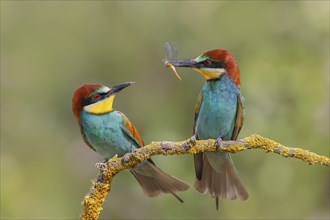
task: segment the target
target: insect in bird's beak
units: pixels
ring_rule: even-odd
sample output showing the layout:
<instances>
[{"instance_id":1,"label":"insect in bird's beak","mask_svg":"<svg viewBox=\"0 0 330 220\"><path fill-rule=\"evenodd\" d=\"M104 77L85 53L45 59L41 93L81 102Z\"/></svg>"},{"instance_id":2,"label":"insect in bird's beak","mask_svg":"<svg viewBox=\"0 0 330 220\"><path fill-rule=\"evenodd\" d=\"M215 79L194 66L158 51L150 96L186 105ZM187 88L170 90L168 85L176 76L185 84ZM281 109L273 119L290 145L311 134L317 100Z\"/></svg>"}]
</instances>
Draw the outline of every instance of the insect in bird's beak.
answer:
<instances>
[{"instance_id":1,"label":"insect in bird's beak","mask_svg":"<svg viewBox=\"0 0 330 220\"><path fill-rule=\"evenodd\" d=\"M173 72L177 78L177 79L182 80L180 76L177 72L174 65L171 63L173 59L176 60L177 58L178 51L177 50L177 44L174 42L171 43L167 42L166 42L164 46L165 50L165 56L163 61L164 61L166 68L170 68Z\"/></svg>"},{"instance_id":2,"label":"insect in bird's beak","mask_svg":"<svg viewBox=\"0 0 330 220\"><path fill-rule=\"evenodd\" d=\"M177 72L174 66L175 65L172 65L169 61L165 61L165 65L166 67L171 69L177 78L177 79L182 80L180 76Z\"/></svg>"}]
</instances>

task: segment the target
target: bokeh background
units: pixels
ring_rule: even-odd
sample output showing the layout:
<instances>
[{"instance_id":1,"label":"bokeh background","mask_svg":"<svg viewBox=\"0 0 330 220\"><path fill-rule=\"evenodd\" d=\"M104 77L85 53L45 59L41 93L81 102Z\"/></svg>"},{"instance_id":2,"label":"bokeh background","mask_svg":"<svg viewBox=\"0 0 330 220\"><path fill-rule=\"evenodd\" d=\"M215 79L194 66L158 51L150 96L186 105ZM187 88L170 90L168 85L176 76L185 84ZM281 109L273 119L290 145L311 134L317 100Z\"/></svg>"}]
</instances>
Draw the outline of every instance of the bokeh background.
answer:
<instances>
[{"instance_id":1,"label":"bokeh background","mask_svg":"<svg viewBox=\"0 0 330 220\"><path fill-rule=\"evenodd\" d=\"M1 218L48 219L77 219L82 209L81 202L97 173L95 165L103 159L84 145L71 111L71 100L74 89L87 82L100 83L110 86L127 81L135 81L136 85L117 95L114 108L125 113L138 128L146 143L161 140L184 140L192 135L193 118L195 101L204 81L199 74L190 70L179 69L183 81L178 81L162 62L165 42L178 42L179 58L193 58L205 51L216 48L225 48L231 51L237 59L241 70L242 90L247 102L247 116L240 138L257 133L293 147L302 147L329 157L329 1L160 1L1 1ZM132 175L126 171L115 177L112 190L105 203L101 218L142 218L193 218L197 219L216 218L303 219L329 218L329 168L318 165L310 166L303 162L256 150L250 150L233 155L237 169L250 194L248 201L221 201L220 211L216 211L214 201L210 196L201 194L192 189L180 194L186 203L180 204L170 195L150 199L145 196ZM153 158L162 169L192 184L194 180L192 157L187 155L166 157L160 156Z\"/></svg>"}]
</instances>

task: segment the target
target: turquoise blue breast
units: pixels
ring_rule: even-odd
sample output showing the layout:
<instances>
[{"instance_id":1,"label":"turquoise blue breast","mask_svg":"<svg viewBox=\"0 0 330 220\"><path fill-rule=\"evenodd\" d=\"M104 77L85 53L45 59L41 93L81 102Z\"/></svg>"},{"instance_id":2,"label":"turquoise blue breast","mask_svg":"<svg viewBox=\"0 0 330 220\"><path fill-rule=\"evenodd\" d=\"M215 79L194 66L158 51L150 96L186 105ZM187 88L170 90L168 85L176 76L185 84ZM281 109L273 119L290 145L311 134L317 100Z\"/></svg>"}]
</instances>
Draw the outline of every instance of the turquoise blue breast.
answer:
<instances>
[{"instance_id":1,"label":"turquoise blue breast","mask_svg":"<svg viewBox=\"0 0 330 220\"><path fill-rule=\"evenodd\" d=\"M136 144L124 133L123 128L123 115L116 111L113 111L107 114L97 115L91 114L83 111L81 114L81 124L88 143L90 143L96 151L106 158L110 158L117 154L118 156L122 156L126 153L131 151L137 148Z\"/></svg>"},{"instance_id":2,"label":"turquoise blue breast","mask_svg":"<svg viewBox=\"0 0 330 220\"><path fill-rule=\"evenodd\" d=\"M200 139L207 139L211 138L215 139L220 137L225 140L231 139L232 134L236 118L237 104L237 97L239 96L240 92L235 83L231 80L227 74L225 74L218 80L207 81L202 89L202 94L203 98L198 117L196 123L196 133Z\"/></svg>"}]
</instances>

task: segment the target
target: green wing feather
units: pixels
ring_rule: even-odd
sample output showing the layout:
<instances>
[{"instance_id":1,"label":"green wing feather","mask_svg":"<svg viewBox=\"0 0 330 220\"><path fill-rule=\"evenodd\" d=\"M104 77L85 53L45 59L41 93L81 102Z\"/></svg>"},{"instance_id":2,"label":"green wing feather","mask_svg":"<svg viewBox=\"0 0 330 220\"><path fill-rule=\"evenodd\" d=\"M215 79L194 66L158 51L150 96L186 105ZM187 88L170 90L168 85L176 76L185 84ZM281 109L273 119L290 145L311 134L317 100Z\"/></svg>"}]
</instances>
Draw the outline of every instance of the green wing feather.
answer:
<instances>
[{"instance_id":1,"label":"green wing feather","mask_svg":"<svg viewBox=\"0 0 330 220\"><path fill-rule=\"evenodd\" d=\"M83 130L82 126L80 126L81 135L82 135L84 141L88 147L92 149L92 150L96 152L96 151L93 146L89 143L85 134Z\"/></svg>"},{"instance_id":2,"label":"green wing feather","mask_svg":"<svg viewBox=\"0 0 330 220\"><path fill-rule=\"evenodd\" d=\"M195 174L197 179L200 180L201 180L203 167L203 153L198 153L200 154L195 154L194 156ZM202 93L200 93L197 99L197 101L195 107L195 112L194 123L193 132L197 140L198 139L199 139L197 135L196 134L196 124L199 114L203 99Z\"/></svg>"}]
</instances>

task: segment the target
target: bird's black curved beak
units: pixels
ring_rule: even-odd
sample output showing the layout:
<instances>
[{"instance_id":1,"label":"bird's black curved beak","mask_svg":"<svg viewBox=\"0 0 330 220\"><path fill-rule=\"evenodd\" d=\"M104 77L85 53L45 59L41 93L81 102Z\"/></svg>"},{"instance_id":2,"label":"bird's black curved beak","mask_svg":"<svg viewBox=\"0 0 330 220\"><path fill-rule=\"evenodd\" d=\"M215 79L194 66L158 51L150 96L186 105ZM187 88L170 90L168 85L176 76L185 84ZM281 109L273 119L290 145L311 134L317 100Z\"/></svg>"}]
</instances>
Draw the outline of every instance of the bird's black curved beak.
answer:
<instances>
[{"instance_id":1,"label":"bird's black curved beak","mask_svg":"<svg viewBox=\"0 0 330 220\"><path fill-rule=\"evenodd\" d=\"M192 68L196 67L197 62L195 60L191 59L185 59L181 60L177 60L169 61L169 63L173 65L175 67L188 67Z\"/></svg>"},{"instance_id":2,"label":"bird's black curved beak","mask_svg":"<svg viewBox=\"0 0 330 220\"><path fill-rule=\"evenodd\" d=\"M114 86L110 88L109 93L108 91L107 96L109 96L113 95L117 93L123 89L133 84L135 84L135 82L128 82L120 84Z\"/></svg>"},{"instance_id":3,"label":"bird's black curved beak","mask_svg":"<svg viewBox=\"0 0 330 220\"><path fill-rule=\"evenodd\" d=\"M172 60L174 61L165 60L165 66L171 69L175 75L180 81L181 79L181 78L179 74L177 72L175 68L176 67L181 67L196 68L197 62L195 60L191 59L185 59L183 60Z\"/></svg>"}]
</instances>

